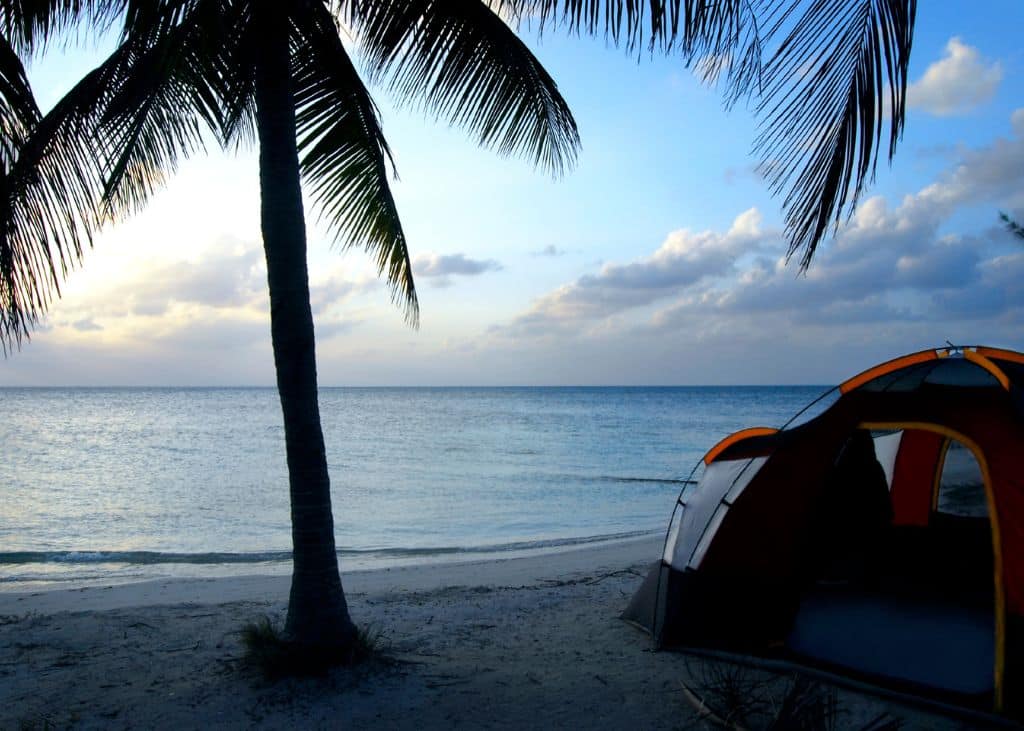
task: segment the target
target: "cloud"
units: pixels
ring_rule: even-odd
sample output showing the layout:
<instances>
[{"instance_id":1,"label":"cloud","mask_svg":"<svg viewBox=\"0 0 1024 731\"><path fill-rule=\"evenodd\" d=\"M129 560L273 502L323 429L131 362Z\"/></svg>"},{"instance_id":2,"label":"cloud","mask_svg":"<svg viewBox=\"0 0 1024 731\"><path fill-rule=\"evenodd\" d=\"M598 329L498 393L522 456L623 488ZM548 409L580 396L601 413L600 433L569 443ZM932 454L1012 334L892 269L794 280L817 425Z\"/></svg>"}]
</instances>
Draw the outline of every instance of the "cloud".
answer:
<instances>
[{"instance_id":1,"label":"cloud","mask_svg":"<svg viewBox=\"0 0 1024 731\"><path fill-rule=\"evenodd\" d=\"M252 248L242 248L237 242L223 241L201 258L194 261L177 261L150 266L134 272L135 285L122 294L130 303L133 314L144 316L160 316L174 305L194 305L215 308L235 308L261 303L266 297L266 275L261 252Z\"/></svg>"},{"instance_id":2,"label":"cloud","mask_svg":"<svg viewBox=\"0 0 1024 731\"><path fill-rule=\"evenodd\" d=\"M531 252L531 256L554 257L559 257L565 255L566 253L565 249L560 249L554 245L548 245L539 250Z\"/></svg>"},{"instance_id":3,"label":"cloud","mask_svg":"<svg viewBox=\"0 0 1024 731\"><path fill-rule=\"evenodd\" d=\"M495 260L476 260L468 258L462 253L450 255L424 254L416 257L413 262L413 268L416 276L423 277L440 277L452 275L474 276L489 271L501 270L501 265Z\"/></svg>"},{"instance_id":4,"label":"cloud","mask_svg":"<svg viewBox=\"0 0 1024 731\"><path fill-rule=\"evenodd\" d=\"M865 201L849 227L818 256L808 273L798 278L781 257L773 261L763 257L737 276L710 282L657 313L652 317L652 327L665 332L691 327L700 322L730 323L738 320L786 322L803 327L837 327L860 324L888 327L895 323L929 323L942 329L984 318L1021 318L1024 287L1014 276L1024 276L1024 255L1000 255L1002 235L995 226L977 235L940 235L941 226L956 209L947 202L968 199L955 194L958 180L946 186L934 183L892 209L879 196Z\"/></svg>"},{"instance_id":5,"label":"cloud","mask_svg":"<svg viewBox=\"0 0 1024 731\"><path fill-rule=\"evenodd\" d=\"M461 253L448 255L443 255L427 253L417 256L412 263L415 277L431 279L434 287L447 287L452 285L452 276L477 276L490 271L498 271L503 268L501 264L494 260L478 260L472 259Z\"/></svg>"},{"instance_id":6,"label":"cloud","mask_svg":"<svg viewBox=\"0 0 1024 731\"><path fill-rule=\"evenodd\" d=\"M605 264L598 274L582 276L573 283L565 285L535 301L530 309L505 327L513 332L541 334L551 329L578 328L582 322L597 320L626 310L651 304L707 277L728 273L738 255L757 248L767 237L761 230L761 214L753 208L737 216L729 230L723 234L710 231L694 232L685 229L672 232L652 255L626 264Z\"/></svg>"},{"instance_id":7,"label":"cloud","mask_svg":"<svg viewBox=\"0 0 1024 731\"><path fill-rule=\"evenodd\" d=\"M380 279L372 276L356 280L352 280L335 275L319 283L310 283L310 300L314 315L320 315L332 309L348 303L355 296L381 289L384 285Z\"/></svg>"},{"instance_id":8,"label":"cloud","mask_svg":"<svg viewBox=\"0 0 1024 731\"><path fill-rule=\"evenodd\" d=\"M187 259L158 258L163 252L128 256L115 268L72 291L56 304L50 320L53 332L46 337L69 347L103 347L126 354L146 350L155 353L176 348L225 353L232 348L261 348L269 345L269 303L264 258L258 243L225 238L211 244L201 255ZM350 331L366 318L355 315L348 306L354 298L384 287L370 272L357 279L346 279L338 270L314 271L310 283L310 301L321 340Z\"/></svg>"},{"instance_id":9,"label":"cloud","mask_svg":"<svg viewBox=\"0 0 1024 731\"><path fill-rule=\"evenodd\" d=\"M103 327L90 318L84 318L71 323L71 327L80 332L84 332L99 331L103 330Z\"/></svg>"},{"instance_id":10,"label":"cloud","mask_svg":"<svg viewBox=\"0 0 1024 731\"><path fill-rule=\"evenodd\" d=\"M907 103L910 108L919 109L938 116L948 116L966 114L986 103L994 96L1003 76L1002 66L997 62L991 63L985 62L976 48L966 45L956 36L947 42L944 58L930 65L921 79L909 85Z\"/></svg>"}]
</instances>

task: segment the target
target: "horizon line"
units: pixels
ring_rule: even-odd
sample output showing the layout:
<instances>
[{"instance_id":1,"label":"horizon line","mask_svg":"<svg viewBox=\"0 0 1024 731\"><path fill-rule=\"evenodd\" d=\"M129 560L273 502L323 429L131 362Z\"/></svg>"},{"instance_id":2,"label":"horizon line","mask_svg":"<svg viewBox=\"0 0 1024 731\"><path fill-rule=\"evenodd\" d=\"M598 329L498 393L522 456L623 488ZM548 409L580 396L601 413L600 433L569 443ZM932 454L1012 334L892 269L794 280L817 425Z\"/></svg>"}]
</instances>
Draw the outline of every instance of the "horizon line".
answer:
<instances>
[{"instance_id":1,"label":"horizon line","mask_svg":"<svg viewBox=\"0 0 1024 731\"><path fill-rule=\"evenodd\" d=\"M506 389L606 388L635 389L648 388L779 388L794 387L809 388L813 387L834 388L836 384L800 383L725 383L721 384L707 383L678 384L478 384L456 385L422 384L387 384L319 385L318 389ZM20 384L0 384L0 389L177 389L211 390L224 389L249 390L277 390L277 385L255 385L251 384L221 385L148 384L142 385L110 384L54 384L42 385Z\"/></svg>"}]
</instances>

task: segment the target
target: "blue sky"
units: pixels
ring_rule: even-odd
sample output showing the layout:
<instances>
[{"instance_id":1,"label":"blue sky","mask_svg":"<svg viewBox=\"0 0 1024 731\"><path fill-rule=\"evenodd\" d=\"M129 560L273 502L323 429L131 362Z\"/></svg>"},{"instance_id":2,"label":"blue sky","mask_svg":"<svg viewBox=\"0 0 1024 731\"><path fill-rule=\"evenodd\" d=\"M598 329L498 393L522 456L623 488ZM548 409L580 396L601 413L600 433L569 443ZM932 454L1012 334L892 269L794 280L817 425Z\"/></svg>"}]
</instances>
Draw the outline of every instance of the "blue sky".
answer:
<instances>
[{"instance_id":1,"label":"blue sky","mask_svg":"<svg viewBox=\"0 0 1024 731\"><path fill-rule=\"evenodd\" d=\"M383 91L376 94L401 176L394 189L412 249L422 308L421 329L408 329L363 252L337 252L310 213L310 261L322 385L831 383L885 358L951 340L1024 348L1024 248L999 229L998 210L1024 215L1024 52L1018 43L1024 8L1017 0L986 3L984 13L964 13L962 3L921 3L915 42L906 133L892 168L883 167L850 225L822 247L806 276L783 264L780 206L754 171L752 115L741 106L726 114L714 89L703 87L674 59L631 57L595 39L525 36L560 86L579 122L584 147L577 167L560 181L475 146L462 131L434 122L416 109L397 110ZM0 383L15 385L269 385L274 383L259 227L255 155L228 156L215 149L186 163L143 213L103 233L30 343L0 366ZM43 104L51 103L99 53L77 50L36 60L29 72Z\"/></svg>"}]
</instances>

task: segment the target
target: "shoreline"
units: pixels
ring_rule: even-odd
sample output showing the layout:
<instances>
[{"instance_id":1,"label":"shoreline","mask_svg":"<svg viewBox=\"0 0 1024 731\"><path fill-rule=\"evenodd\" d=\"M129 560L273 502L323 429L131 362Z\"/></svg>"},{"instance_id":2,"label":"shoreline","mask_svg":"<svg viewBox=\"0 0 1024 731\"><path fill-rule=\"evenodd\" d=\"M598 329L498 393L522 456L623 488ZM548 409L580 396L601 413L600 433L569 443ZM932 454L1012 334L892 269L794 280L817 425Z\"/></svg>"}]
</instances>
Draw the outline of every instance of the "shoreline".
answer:
<instances>
[{"instance_id":1,"label":"shoreline","mask_svg":"<svg viewBox=\"0 0 1024 731\"><path fill-rule=\"evenodd\" d=\"M0 597L9 594L35 594L41 592L115 586L156 581L223 579L256 576L286 576L291 574L291 550L193 553L138 550L23 550L0 553ZM342 573L487 561L555 554L589 547L665 536L664 526L616 533L528 540L494 545L338 550L338 560Z\"/></svg>"},{"instance_id":2,"label":"shoreline","mask_svg":"<svg viewBox=\"0 0 1024 731\"><path fill-rule=\"evenodd\" d=\"M426 563L412 563L381 567L345 569L341 564L342 580L346 593L379 594L400 591L430 591L450 586L520 586L604 566L641 562L654 563L662 551L663 535L650 535L577 544L551 549L534 549L527 553L501 557L461 557ZM175 577L71 587L42 587L29 591L0 591L0 616L24 613L53 614L65 611L101 611L182 603L212 605L268 599L286 601L290 583L290 566L283 573L259 573L205 578Z\"/></svg>"},{"instance_id":3,"label":"shoreline","mask_svg":"<svg viewBox=\"0 0 1024 731\"><path fill-rule=\"evenodd\" d=\"M618 618L662 549L661 537L647 537L538 555L344 572L342 576L353 621L377 635L386 659L370 667L334 670L323 676L268 681L245 663L240 629L265 617L280 625L286 612L289 577L267 575L216 579L173 579L115 586L0 595L0 728L286 728L365 727L439 729L460 725L476 728L704 728L682 689L682 682L697 686L709 677L708 662L682 653L652 652L650 639ZM902 729L957 729L955 722L878 698L839 690L843 727L860 727L884 714L903 720Z\"/></svg>"}]
</instances>

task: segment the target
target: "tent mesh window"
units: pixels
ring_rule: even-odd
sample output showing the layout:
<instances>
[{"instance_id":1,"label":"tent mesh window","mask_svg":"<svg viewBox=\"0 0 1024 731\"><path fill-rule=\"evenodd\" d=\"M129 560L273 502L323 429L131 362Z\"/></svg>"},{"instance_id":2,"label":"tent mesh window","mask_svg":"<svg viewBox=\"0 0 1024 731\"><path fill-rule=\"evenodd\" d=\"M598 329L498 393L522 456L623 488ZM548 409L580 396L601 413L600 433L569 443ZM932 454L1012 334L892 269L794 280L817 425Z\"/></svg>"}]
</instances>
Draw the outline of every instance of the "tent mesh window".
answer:
<instances>
[{"instance_id":1,"label":"tent mesh window","mask_svg":"<svg viewBox=\"0 0 1024 731\"><path fill-rule=\"evenodd\" d=\"M981 470L971 450L958 441L951 440L947 449L939 482L935 510L940 513L975 518L988 518L988 507Z\"/></svg>"}]
</instances>

